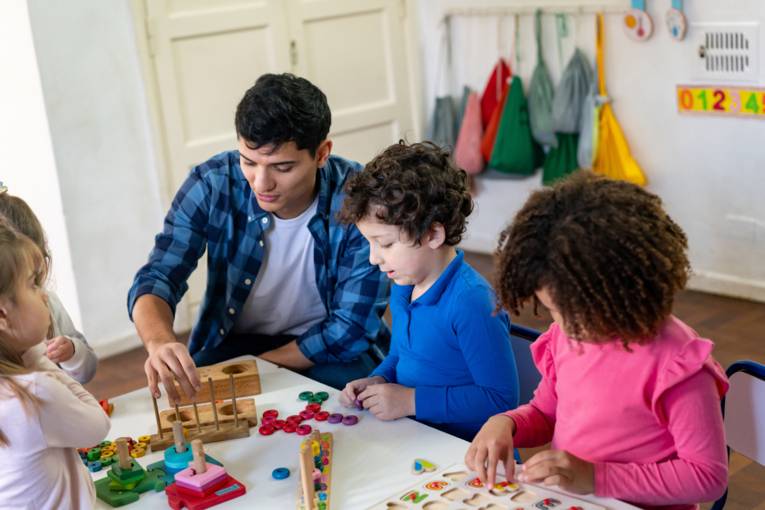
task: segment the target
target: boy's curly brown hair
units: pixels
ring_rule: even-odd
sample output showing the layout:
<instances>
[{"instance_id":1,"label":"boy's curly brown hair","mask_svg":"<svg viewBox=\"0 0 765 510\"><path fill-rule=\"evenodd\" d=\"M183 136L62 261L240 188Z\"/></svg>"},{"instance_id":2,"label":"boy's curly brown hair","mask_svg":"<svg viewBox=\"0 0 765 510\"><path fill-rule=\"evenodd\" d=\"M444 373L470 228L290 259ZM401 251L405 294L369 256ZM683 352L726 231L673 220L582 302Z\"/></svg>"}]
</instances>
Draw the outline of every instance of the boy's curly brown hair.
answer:
<instances>
[{"instance_id":1,"label":"boy's curly brown hair","mask_svg":"<svg viewBox=\"0 0 765 510\"><path fill-rule=\"evenodd\" d=\"M338 215L339 222L355 223L372 213L382 223L399 226L417 246L434 223L443 225L445 232L445 244L451 246L459 244L466 228L466 218L472 212L473 204L469 191L467 173L456 166L448 152L429 142L416 143L409 145L402 141L390 146L368 163L362 171L350 177L344 188L346 195L342 208Z\"/></svg>"},{"instance_id":2,"label":"boy's curly brown hair","mask_svg":"<svg viewBox=\"0 0 765 510\"><path fill-rule=\"evenodd\" d=\"M581 170L553 187L533 193L508 227L501 233L496 254L495 288L503 306L517 315L527 300L533 299L536 312L539 303L534 292L545 287L563 319L566 332L575 339L593 341L621 340L626 346L631 342L644 343L650 342L671 312L675 293L685 286L690 271L685 234L663 209L660 198L633 184L607 179Z\"/></svg>"}]
</instances>

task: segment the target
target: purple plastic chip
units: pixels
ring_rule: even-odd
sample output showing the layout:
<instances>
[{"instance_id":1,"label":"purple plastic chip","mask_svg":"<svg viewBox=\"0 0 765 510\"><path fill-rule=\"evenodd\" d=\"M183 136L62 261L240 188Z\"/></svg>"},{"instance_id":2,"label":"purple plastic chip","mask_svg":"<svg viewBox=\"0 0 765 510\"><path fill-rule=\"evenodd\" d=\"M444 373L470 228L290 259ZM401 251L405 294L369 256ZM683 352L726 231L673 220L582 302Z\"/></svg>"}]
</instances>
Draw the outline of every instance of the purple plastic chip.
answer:
<instances>
[{"instance_id":1,"label":"purple plastic chip","mask_svg":"<svg viewBox=\"0 0 765 510\"><path fill-rule=\"evenodd\" d=\"M349 426L357 424L359 419L356 415L346 415L342 420L343 424Z\"/></svg>"},{"instance_id":2,"label":"purple plastic chip","mask_svg":"<svg viewBox=\"0 0 765 510\"><path fill-rule=\"evenodd\" d=\"M330 414L327 420L330 423L334 424L342 422L344 418L342 414L336 413L332 413L334 414Z\"/></svg>"}]
</instances>

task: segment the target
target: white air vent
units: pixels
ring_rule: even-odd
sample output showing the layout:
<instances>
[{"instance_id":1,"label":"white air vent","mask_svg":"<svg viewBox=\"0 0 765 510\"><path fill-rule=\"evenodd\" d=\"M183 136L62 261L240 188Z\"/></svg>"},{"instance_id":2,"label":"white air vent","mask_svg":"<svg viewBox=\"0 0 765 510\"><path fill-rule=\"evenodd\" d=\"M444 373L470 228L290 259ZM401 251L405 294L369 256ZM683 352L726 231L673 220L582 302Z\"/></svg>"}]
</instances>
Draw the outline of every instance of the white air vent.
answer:
<instances>
[{"instance_id":1,"label":"white air vent","mask_svg":"<svg viewBox=\"0 0 765 510\"><path fill-rule=\"evenodd\" d=\"M758 78L759 47L758 43L759 23L697 23L691 24L691 31L698 62L694 75L694 79L703 80L711 79L729 81L755 82Z\"/></svg>"}]
</instances>

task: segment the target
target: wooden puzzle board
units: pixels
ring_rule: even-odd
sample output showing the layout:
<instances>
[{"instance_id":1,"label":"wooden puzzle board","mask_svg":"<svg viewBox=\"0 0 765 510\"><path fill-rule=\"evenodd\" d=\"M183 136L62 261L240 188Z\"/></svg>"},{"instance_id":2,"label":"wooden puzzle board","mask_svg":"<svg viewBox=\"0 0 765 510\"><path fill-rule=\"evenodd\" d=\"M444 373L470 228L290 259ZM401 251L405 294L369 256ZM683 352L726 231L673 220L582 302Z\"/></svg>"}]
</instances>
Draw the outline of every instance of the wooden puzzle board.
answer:
<instances>
[{"instance_id":1,"label":"wooden puzzle board","mask_svg":"<svg viewBox=\"0 0 765 510\"><path fill-rule=\"evenodd\" d=\"M255 400L251 398L245 398L241 399L237 398L236 403L237 413L239 420L247 420L250 427L256 426L258 421ZM233 406L231 401L218 401L216 405L219 423L229 423L235 421L233 410ZM202 426L214 424L214 416L210 403L197 404L197 411L199 415L199 422ZM180 407L179 413L183 427L186 429L192 429L196 428L196 422L193 407ZM175 420L175 409L167 409L160 412L160 422L163 431L172 431L172 424Z\"/></svg>"},{"instance_id":2,"label":"wooden puzzle board","mask_svg":"<svg viewBox=\"0 0 765 510\"><path fill-rule=\"evenodd\" d=\"M432 510L455 510L460 509L505 510L608 510L604 507L534 485L507 482L503 480L495 485L489 492L478 479L476 473L470 471L465 465L457 464L441 470L434 476L423 478L418 483L387 498L383 501L369 508L369 510L409 510L413 509Z\"/></svg>"}]
</instances>

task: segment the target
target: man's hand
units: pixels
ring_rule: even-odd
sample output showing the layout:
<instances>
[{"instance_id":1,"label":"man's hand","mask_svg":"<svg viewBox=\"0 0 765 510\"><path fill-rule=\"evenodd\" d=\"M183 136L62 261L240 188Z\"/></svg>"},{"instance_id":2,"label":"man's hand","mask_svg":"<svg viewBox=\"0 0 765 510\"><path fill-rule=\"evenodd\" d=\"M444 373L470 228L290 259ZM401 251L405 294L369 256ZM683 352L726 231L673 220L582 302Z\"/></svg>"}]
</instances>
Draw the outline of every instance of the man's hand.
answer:
<instances>
[{"instance_id":1,"label":"man's hand","mask_svg":"<svg viewBox=\"0 0 765 510\"><path fill-rule=\"evenodd\" d=\"M160 379L164 386L171 404L179 402L181 397L172 381L177 380L184 394L190 398L194 397L200 388L200 382L195 364L186 346L178 342L168 342L155 345L147 345L149 356L145 363L144 368L148 381L150 390L156 399L161 396L158 386Z\"/></svg>"},{"instance_id":2,"label":"man's hand","mask_svg":"<svg viewBox=\"0 0 765 510\"><path fill-rule=\"evenodd\" d=\"M515 431L515 422L507 416L499 414L492 417L484 424L474 439L465 455L465 464L472 470L477 472L480 479L485 485L492 487L496 482L496 472L498 463L503 462L505 466L505 473L507 481L512 481L514 476L515 464L513 448L513 435Z\"/></svg>"},{"instance_id":3,"label":"man's hand","mask_svg":"<svg viewBox=\"0 0 765 510\"><path fill-rule=\"evenodd\" d=\"M46 355L51 361L57 364L67 361L73 357L75 352L74 342L66 336L59 336L51 339L47 342Z\"/></svg>"},{"instance_id":4,"label":"man's hand","mask_svg":"<svg viewBox=\"0 0 765 510\"><path fill-rule=\"evenodd\" d=\"M379 376L357 379L348 383L342 391L339 398L341 405L351 408L356 407L356 403L359 394L363 392L368 386L376 384L383 384L387 382L383 377Z\"/></svg>"},{"instance_id":5,"label":"man's hand","mask_svg":"<svg viewBox=\"0 0 765 510\"><path fill-rule=\"evenodd\" d=\"M415 390L398 384L388 383L368 385L357 397L362 403L364 408L368 409L377 418L385 421L397 419L406 416L415 415Z\"/></svg>"},{"instance_id":6,"label":"man's hand","mask_svg":"<svg viewBox=\"0 0 765 510\"><path fill-rule=\"evenodd\" d=\"M517 477L521 482L536 483L541 482L545 485L556 485L567 491L579 494L588 494L594 492L594 465L567 452L559 450L547 450L536 454L523 464L522 473Z\"/></svg>"}]
</instances>

